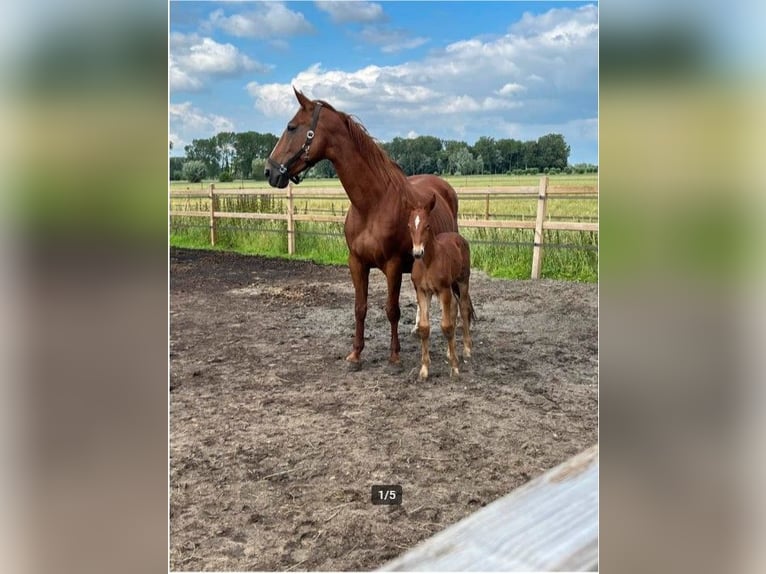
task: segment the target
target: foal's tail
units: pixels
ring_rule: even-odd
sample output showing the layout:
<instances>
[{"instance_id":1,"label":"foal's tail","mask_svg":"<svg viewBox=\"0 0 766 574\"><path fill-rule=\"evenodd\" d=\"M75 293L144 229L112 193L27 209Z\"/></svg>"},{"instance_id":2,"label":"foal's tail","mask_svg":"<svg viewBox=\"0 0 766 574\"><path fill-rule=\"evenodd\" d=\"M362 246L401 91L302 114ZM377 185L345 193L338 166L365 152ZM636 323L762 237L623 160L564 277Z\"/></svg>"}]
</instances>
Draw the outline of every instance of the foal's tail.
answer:
<instances>
[{"instance_id":1,"label":"foal's tail","mask_svg":"<svg viewBox=\"0 0 766 574\"><path fill-rule=\"evenodd\" d=\"M472 302L469 297L469 317L471 322L474 322L478 320L478 317L473 306ZM459 303L460 300L460 295L459 286L457 283L453 283L451 287L454 294Z\"/></svg>"}]
</instances>

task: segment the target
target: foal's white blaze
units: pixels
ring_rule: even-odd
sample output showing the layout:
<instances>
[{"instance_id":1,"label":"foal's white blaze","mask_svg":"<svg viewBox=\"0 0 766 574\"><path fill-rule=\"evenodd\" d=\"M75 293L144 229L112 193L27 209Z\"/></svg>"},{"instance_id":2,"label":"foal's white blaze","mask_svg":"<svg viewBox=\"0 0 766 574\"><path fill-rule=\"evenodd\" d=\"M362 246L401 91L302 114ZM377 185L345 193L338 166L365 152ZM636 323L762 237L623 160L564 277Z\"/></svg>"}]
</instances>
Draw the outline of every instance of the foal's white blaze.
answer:
<instances>
[{"instance_id":1,"label":"foal's white blaze","mask_svg":"<svg viewBox=\"0 0 766 574\"><path fill-rule=\"evenodd\" d=\"M414 221L416 231L418 228L420 223L420 219L419 215L416 215L416 217Z\"/></svg>"}]
</instances>

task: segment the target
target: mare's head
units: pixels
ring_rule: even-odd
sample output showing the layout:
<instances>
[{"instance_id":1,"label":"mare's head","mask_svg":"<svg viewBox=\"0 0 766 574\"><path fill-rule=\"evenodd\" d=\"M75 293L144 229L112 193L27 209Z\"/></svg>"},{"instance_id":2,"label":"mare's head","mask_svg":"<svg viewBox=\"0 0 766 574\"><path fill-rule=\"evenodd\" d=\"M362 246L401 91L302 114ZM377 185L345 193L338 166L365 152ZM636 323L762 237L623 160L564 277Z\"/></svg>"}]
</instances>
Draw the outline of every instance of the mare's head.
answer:
<instances>
[{"instance_id":1,"label":"mare's head","mask_svg":"<svg viewBox=\"0 0 766 574\"><path fill-rule=\"evenodd\" d=\"M424 256L426 248L430 246L433 235L430 222L430 216L436 202L436 195L432 194L429 201L423 206L416 206L411 210L408 222L408 227L412 240L412 254L417 260Z\"/></svg>"},{"instance_id":2,"label":"mare's head","mask_svg":"<svg viewBox=\"0 0 766 574\"><path fill-rule=\"evenodd\" d=\"M298 184L300 174L325 157L324 152L326 144L328 127L327 122L327 112L322 113L322 109L327 107L320 102L316 102L309 99L301 92L293 88L300 107L297 112L289 122L281 137L272 151L267 161L265 175L272 187L285 188L290 180Z\"/></svg>"}]
</instances>

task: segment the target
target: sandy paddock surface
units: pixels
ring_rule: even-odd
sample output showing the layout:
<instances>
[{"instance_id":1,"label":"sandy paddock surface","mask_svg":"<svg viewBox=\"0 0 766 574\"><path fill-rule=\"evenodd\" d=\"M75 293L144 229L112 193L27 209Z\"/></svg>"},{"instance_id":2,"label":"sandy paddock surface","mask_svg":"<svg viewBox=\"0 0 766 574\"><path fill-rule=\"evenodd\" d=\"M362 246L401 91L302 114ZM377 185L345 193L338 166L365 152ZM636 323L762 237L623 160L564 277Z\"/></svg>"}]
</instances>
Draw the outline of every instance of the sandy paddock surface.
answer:
<instances>
[{"instance_id":1,"label":"sandy paddock surface","mask_svg":"<svg viewBox=\"0 0 766 574\"><path fill-rule=\"evenodd\" d=\"M474 329L474 353L457 378L450 378L437 302L432 303L431 378L419 383L420 341L409 334L414 322L415 296L408 274L404 278L401 301L402 367L388 365L389 325L385 315L385 281L380 271L372 270L363 368L351 371L344 360L351 347L353 332L353 289L348 268L230 253L172 249L170 308L170 565L172 570L369 570L378 566L597 441L597 285L553 281L513 281L492 279L475 270L470 289L479 320ZM369 493L372 484L402 484L402 506L372 506Z\"/></svg>"}]
</instances>

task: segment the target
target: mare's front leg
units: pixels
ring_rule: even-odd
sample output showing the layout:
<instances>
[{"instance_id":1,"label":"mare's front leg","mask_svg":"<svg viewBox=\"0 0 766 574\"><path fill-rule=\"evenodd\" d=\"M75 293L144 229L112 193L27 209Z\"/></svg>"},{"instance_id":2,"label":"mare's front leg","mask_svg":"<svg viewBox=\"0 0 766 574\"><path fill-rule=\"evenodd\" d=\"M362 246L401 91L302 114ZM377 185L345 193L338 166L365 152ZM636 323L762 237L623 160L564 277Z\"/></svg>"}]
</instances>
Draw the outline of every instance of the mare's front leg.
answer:
<instances>
[{"instance_id":1,"label":"mare's front leg","mask_svg":"<svg viewBox=\"0 0 766 574\"><path fill-rule=\"evenodd\" d=\"M396 260L390 260L386 265L384 272L387 279L388 294L386 306L386 313L391 326L390 357L389 362L396 365L400 364L400 343L398 333L398 325L401 315L399 302L402 279L401 261Z\"/></svg>"},{"instance_id":2,"label":"mare's front leg","mask_svg":"<svg viewBox=\"0 0 766 574\"><path fill-rule=\"evenodd\" d=\"M370 267L362 262L355 255L349 254L349 268L351 272L352 280L355 290L355 333L353 346L353 350L345 359L351 363L359 363L361 353L364 348L364 336L365 322L367 310L368 290Z\"/></svg>"}]
</instances>

